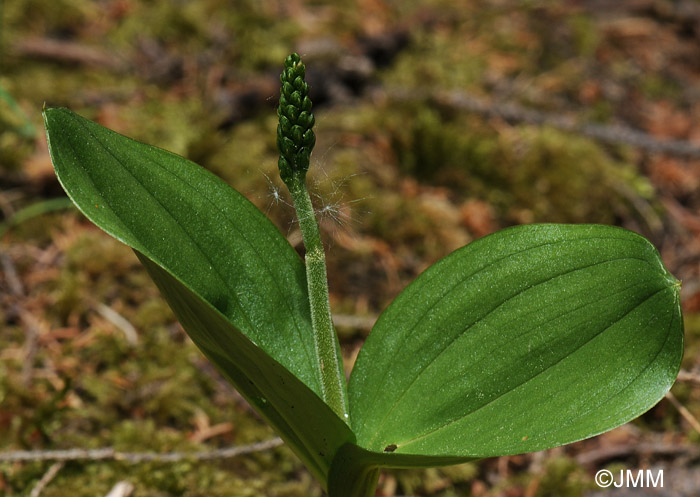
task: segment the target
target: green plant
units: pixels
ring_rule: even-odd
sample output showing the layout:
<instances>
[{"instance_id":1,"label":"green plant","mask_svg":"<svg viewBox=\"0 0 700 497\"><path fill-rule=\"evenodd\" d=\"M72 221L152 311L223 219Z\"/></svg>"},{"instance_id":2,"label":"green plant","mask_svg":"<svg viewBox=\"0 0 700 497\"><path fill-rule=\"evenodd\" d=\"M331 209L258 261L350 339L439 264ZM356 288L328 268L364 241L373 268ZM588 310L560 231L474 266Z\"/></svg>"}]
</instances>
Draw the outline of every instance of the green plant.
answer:
<instances>
[{"instance_id":1,"label":"green plant","mask_svg":"<svg viewBox=\"0 0 700 497\"><path fill-rule=\"evenodd\" d=\"M3 119L0 124L7 119L12 123L9 128L24 138L34 138L36 134L36 129L30 119L22 110L10 93L0 86L0 106L5 106L6 108L3 112Z\"/></svg>"},{"instance_id":2,"label":"green plant","mask_svg":"<svg viewBox=\"0 0 700 497\"><path fill-rule=\"evenodd\" d=\"M44 113L51 157L59 180L74 203L96 225L133 248L193 341L291 446L332 497L373 496L380 468L446 465L479 458L539 450L590 437L625 423L652 407L674 383L682 357L683 331L678 282L664 267L655 248L641 236L619 228L595 225L535 225L510 228L473 242L436 263L406 288L380 317L360 353L347 386L342 370L338 343L330 317L324 251L304 180L314 142L313 119L303 65L296 53L285 60L279 111L280 174L293 197L306 248L305 263L268 219L244 197L210 173L174 154L129 139L63 109L49 108Z\"/></svg>"}]
</instances>

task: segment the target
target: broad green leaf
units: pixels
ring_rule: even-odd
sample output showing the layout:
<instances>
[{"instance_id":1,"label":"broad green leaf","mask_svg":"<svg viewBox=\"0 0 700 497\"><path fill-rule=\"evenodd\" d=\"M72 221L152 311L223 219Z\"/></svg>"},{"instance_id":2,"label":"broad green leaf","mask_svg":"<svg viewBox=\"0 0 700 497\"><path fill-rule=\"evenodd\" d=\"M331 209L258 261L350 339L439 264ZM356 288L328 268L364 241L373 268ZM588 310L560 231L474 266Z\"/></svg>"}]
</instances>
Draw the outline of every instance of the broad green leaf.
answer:
<instances>
[{"instance_id":1,"label":"broad green leaf","mask_svg":"<svg viewBox=\"0 0 700 497\"><path fill-rule=\"evenodd\" d=\"M292 447L321 482L326 482L333 456L344 443L354 439L347 424L339 419L332 410L285 368L270 357L235 328L225 317L196 295L166 271L143 255L137 252L139 258L174 311L179 321L189 333L194 342L271 425L276 427L288 445Z\"/></svg>"},{"instance_id":2,"label":"broad green leaf","mask_svg":"<svg viewBox=\"0 0 700 497\"><path fill-rule=\"evenodd\" d=\"M134 141L80 117L66 109L46 109L44 113L50 153L59 180L71 199L90 220L111 235L135 249L193 340L205 353L264 414L288 442L300 451L300 456L324 482L335 444L352 439L348 426L328 409L320 397L320 365L314 350L304 265L294 250L271 222L250 202L215 176L190 161L161 149Z\"/></svg>"},{"instance_id":3,"label":"broad green leaf","mask_svg":"<svg viewBox=\"0 0 700 497\"><path fill-rule=\"evenodd\" d=\"M394 450L374 465L412 465L438 458L477 458L541 450L593 436L627 422L652 407L672 385L679 369L683 345L683 331L679 300L679 284L664 267L655 248L641 236L619 228L590 225L534 225L507 229L471 243L435 264L408 286L380 317L358 357L349 385L352 426L359 446L375 453Z\"/></svg>"}]
</instances>

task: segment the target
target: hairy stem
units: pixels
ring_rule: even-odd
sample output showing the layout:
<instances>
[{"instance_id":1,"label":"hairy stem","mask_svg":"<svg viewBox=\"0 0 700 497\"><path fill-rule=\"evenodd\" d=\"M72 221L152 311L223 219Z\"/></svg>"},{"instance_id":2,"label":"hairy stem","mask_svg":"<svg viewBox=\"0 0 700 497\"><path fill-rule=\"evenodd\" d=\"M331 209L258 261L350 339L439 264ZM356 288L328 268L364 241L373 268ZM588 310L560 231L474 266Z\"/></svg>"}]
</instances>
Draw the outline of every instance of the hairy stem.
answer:
<instances>
[{"instance_id":1,"label":"hairy stem","mask_svg":"<svg viewBox=\"0 0 700 497\"><path fill-rule=\"evenodd\" d=\"M316 355L320 358L322 391L324 400L340 418L347 421L349 416L347 407L346 384L341 360L339 342L333 326L330 308L325 255L318 225L311 200L302 177L296 177L288 184L297 214L306 251L305 258L308 290Z\"/></svg>"}]
</instances>

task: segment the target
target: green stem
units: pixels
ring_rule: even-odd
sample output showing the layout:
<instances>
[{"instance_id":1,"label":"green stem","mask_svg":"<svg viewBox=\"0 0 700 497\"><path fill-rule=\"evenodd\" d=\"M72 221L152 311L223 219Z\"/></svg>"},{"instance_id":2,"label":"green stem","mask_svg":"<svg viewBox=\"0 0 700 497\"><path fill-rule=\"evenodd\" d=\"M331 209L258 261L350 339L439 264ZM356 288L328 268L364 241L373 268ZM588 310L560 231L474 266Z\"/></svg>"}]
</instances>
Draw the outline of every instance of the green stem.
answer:
<instances>
[{"instance_id":1,"label":"green stem","mask_svg":"<svg viewBox=\"0 0 700 497\"><path fill-rule=\"evenodd\" d=\"M374 497L380 472L375 455L350 443L342 446L335 455L329 472L328 483L328 491L329 497Z\"/></svg>"},{"instance_id":2,"label":"green stem","mask_svg":"<svg viewBox=\"0 0 700 497\"><path fill-rule=\"evenodd\" d=\"M318 225L312 203L304 181L304 174L299 174L288 184L299 222L305 248L305 258L308 290L316 353L320 360L323 399L339 417L347 422L349 417L346 397L346 383L341 360L339 342L333 326L330 307L325 255Z\"/></svg>"}]
</instances>

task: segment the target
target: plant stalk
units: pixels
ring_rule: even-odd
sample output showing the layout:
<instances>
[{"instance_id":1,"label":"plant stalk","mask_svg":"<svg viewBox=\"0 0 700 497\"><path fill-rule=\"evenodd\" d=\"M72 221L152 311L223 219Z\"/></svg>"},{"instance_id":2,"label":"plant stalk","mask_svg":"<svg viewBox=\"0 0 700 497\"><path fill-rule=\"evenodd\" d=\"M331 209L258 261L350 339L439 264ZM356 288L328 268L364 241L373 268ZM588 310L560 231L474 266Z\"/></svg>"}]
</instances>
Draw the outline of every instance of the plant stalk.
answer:
<instances>
[{"instance_id":1,"label":"plant stalk","mask_svg":"<svg viewBox=\"0 0 700 497\"><path fill-rule=\"evenodd\" d=\"M338 451L335 456L329 473L328 490L329 497L374 497L380 472L379 466L370 453L352 444L345 444Z\"/></svg>"},{"instance_id":2,"label":"plant stalk","mask_svg":"<svg viewBox=\"0 0 700 497\"><path fill-rule=\"evenodd\" d=\"M298 175L288 184L299 222L305 248L305 260L308 290L316 355L320 358L322 391L324 400L340 418L348 422L349 416L347 403L346 386L338 339L332 321L330 307L325 254L319 228L311 200L302 175Z\"/></svg>"}]
</instances>

